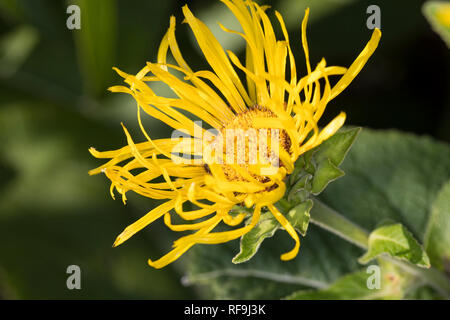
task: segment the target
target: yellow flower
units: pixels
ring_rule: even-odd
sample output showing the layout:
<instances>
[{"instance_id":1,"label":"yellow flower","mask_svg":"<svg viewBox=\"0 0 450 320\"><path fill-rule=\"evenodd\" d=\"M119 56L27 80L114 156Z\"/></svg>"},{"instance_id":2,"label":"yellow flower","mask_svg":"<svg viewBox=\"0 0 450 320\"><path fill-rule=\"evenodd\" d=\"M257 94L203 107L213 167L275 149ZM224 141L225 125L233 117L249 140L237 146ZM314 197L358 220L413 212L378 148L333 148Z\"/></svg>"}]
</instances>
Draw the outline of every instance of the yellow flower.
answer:
<instances>
[{"instance_id":1,"label":"yellow flower","mask_svg":"<svg viewBox=\"0 0 450 320\"><path fill-rule=\"evenodd\" d=\"M444 27L449 28L450 28L450 3L440 3L440 6L437 8L436 12L436 16L438 20Z\"/></svg>"},{"instance_id":2,"label":"yellow flower","mask_svg":"<svg viewBox=\"0 0 450 320\"><path fill-rule=\"evenodd\" d=\"M300 243L297 232L274 204L283 197L286 189L284 178L293 171L295 161L305 152L315 147L335 133L345 122L345 113L340 114L320 131L318 124L328 102L345 89L359 72L377 47L382 32L376 29L367 45L349 68L327 66L323 58L313 71L310 65L306 31L308 9L302 23L302 44L306 60L307 74L299 79L285 24L279 12L274 12L282 31L283 39L277 40L271 23L266 13L268 8L251 1L233 0L222 0L239 21L243 32L230 30L221 25L222 30L241 36L246 41L246 54L244 63L232 52L224 50L205 24L196 18L186 5L183 9L185 20L192 30L200 48L212 70L193 71L182 56L175 37L175 18L171 17L170 26L160 45L156 63L149 63L134 76L115 69L130 87L116 86L109 89L113 92L124 92L133 96L138 106L138 122L147 142L135 143L124 126L128 145L118 150L102 152L90 149L93 156L110 160L98 168L90 171L91 176L102 172L111 180L111 196L117 190L126 202L126 192L130 190L147 197L166 201L123 230L113 245L118 246L149 224L163 216L167 226L174 231L196 230L196 232L174 241L173 250L156 261L149 260L150 267L161 268L177 259L196 243L211 244L226 242L240 237L251 230L258 222L262 208L267 208L295 241L294 248L280 257L287 261L297 255ZM190 137L152 140L142 124L140 113L141 109L151 116L184 133ZM169 98L157 96L145 82L161 81L170 87L179 98ZM230 210L236 205L244 205L253 212L245 224L246 212L236 213ZM177 225L172 223L170 211L193 223ZM187 111L217 131L208 130L186 116ZM220 223L236 228L227 231L212 232ZM330 87L329 76L341 75L336 85ZM168 64L169 49L175 64ZM245 76L246 85L241 81L238 72ZM183 74L183 79L174 75L174 71ZM194 206L194 210L186 211L189 203ZM236 134L228 141L229 132ZM234 150L235 140L240 142ZM194 155L190 159L185 154Z\"/></svg>"}]
</instances>

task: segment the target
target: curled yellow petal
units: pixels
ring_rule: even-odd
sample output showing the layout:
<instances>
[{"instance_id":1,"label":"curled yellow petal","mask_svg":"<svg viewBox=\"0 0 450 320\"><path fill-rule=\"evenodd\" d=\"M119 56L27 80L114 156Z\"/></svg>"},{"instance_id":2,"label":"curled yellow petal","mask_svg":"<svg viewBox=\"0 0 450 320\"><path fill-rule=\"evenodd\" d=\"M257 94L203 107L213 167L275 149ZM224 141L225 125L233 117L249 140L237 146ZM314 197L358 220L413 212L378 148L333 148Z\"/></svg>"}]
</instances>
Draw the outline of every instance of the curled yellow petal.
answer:
<instances>
[{"instance_id":1,"label":"curled yellow petal","mask_svg":"<svg viewBox=\"0 0 450 320\"><path fill-rule=\"evenodd\" d=\"M362 69L377 47L381 37L381 32L379 28L375 28L372 34L371 38L365 47L349 68L343 76L333 88L331 92L330 99L331 100L341 93L351 82L357 75Z\"/></svg>"},{"instance_id":2,"label":"curled yellow petal","mask_svg":"<svg viewBox=\"0 0 450 320\"><path fill-rule=\"evenodd\" d=\"M267 206L277 220L295 241L295 245L293 249L290 251L286 253L281 255L281 260L290 260L296 257L298 253L300 245L300 240L298 234L289 222L278 210L275 206L271 205Z\"/></svg>"}]
</instances>

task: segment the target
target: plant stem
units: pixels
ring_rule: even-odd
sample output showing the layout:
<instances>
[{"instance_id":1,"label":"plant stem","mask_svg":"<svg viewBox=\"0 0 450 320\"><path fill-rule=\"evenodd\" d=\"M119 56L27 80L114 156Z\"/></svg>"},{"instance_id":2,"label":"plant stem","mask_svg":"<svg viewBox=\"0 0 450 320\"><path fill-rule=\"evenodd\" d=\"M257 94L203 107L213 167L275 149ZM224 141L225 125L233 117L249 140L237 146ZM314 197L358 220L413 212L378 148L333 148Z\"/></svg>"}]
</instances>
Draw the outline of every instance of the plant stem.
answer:
<instances>
[{"instance_id":1,"label":"plant stem","mask_svg":"<svg viewBox=\"0 0 450 320\"><path fill-rule=\"evenodd\" d=\"M368 239L369 233L346 218L337 212L327 206L316 198L314 201L314 205L311 211L311 215L310 222L311 222L329 231L354 244L364 249L368 249Z\"/></svg>"},{"instance_id":2,"label":"plant stem","mask_svg":"<svg viewBox=\"0 0 450 320\"><path fill-rule=\"evenodd\" d=\"M314 205L311 211L311 216L310 221L315 224L364 249L368 248L369 233L340 214L327 206L316 198L314 200ZM398 259L384 255L379 257L399 267L403 270L417 277L419 277L445 297L450 299L450 280L441 272L434 268L424 269L407 262L402 261Z\"/></svg>"}]
</instances>

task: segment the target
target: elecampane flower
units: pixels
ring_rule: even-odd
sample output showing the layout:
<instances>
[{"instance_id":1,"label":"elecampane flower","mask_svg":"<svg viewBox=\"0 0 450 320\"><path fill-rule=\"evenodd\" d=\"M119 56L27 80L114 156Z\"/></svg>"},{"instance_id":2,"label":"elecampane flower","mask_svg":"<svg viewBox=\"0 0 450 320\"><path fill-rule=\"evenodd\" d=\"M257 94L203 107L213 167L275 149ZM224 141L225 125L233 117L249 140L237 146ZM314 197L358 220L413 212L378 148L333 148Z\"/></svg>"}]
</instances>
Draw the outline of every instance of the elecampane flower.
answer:
<instances>
[{"instance_id":1,"label":"elecampane flower","mask_svg":"<svg viewBox=\"0 0 450 320\"><path fill-rule=\"evenodd\" d=\"M149 63L134 76L115 69L128 85L111 87L110 91L129 93L137 101L139 125L147 141L136 144L124 126L128 145L118 150L102 152L90 149L93 156L110 160L103 165L90 171L91 175L103 172L111 181L111 193L114 198L114 190L121 194L124 201L129 190L146 197L165 201L125 229L116 239L114 246L119 245L152 222L162 217L169 228L175 231L196 230L192 234L182 237L174 242L172 251L155 261L147 260L151 267L161 268L177 259L195 244L215 244L237 239L251 230L258 223L262 208L269 210L295 242L294 248L281 256L281 260L290 260L298 254L300 242L297 232L274 204L283 197L286 189L285 177L291 174L298 157L330 137L343 125L346 115L341 113L320 131L318 123L328 103L345 89L359 72L377 47L382 32L375 29L369 42L350 67L327 66L323 58L313 70L310 65L306 31L309 9L305 14L302 24L302 44L306 61L307 74L299 79L287 31L282 16L276 11L275 16L281 28L283 39L277 39L272 25L266 12L268 8L252 1L222 0L239 22L243 31L232 31L221 25L223 30L243 38L246 44L245 61L241 62L233 52L224 50L205 24L194 16L186 4L183 8L185 20L190 27L205 58L212 70L193 71L182 55L175 37L176 18L170 17L170 26L160 45L156 63ZM141 122L141 109L149 115L186 134L187 138L152 140ZM160 81L171 87L177 98L159 97L146 83ZM172 224L171 212L190 222L185 224ZM248 214L243 210L237 213L231 210L236 205L244 206L252 212L245 223ZM210 129L203 128L200 123L186 116L187 112L208 125ZM228 225L230 230L212 232L219 224ZM329 81L329 76L341 76L333 87ZM175 64L168 63L169 50ZM228 141L228 133L234 131L235 135ZM175 76L175 72L183 74L183 78ZM242 145L233 147L239 139ZM239 74L243 75L246 81L242 82Z\"/></svg>"}]
</instances>

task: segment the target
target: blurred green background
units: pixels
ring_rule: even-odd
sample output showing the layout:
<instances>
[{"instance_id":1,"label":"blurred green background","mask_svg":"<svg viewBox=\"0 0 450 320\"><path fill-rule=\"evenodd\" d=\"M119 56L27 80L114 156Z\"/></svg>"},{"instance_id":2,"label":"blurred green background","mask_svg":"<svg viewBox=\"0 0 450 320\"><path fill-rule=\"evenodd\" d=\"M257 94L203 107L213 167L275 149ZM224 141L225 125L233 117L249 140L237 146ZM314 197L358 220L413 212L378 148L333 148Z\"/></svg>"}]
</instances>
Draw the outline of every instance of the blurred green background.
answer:
<instances>
[{"instance_id":1,"label":"blurred green background","mask_svg":"<svg viewBox=\"0 0 450 320\"><path fill-rule=\"evenodd\" d=\"M87 171L102 163L90 156L87 149L93 145L99 150L122 147L127 142L120 126L121 121L133 132L136 141L144 141L137 129L135 102L130 96L106 92L107 87L123 83L112 69L114 65L129 73L135 73L149 61L154 61L160 40L167 29L170 15L175 15L179 24L182 20L181 6L188 3L192 11L209 25L225 47L242 54L243 44L239 38L225 34L216 25L217 20L234 29L236 23L219 1L198 1L90 0L70 1L34 0L0 0L0 299L176 299L205 297L197 288L182 285L180 279L185 273L185 261L181 259L163 270L154 270L146 265L147 258L158 258L170 249L171 241L176 237L158 221L118 248L111 248L114 239L124 228L153 207L154 202L131 195L126 207L120 200L111 200L107 178L101 175L89 178ZM366 8L372 4L380 5L383 36L379 48L352 85L329 105L324 123L343 110L347 112L348 124L379 128L392 128L431 136L450 143L449 52L443 41L433 31L421 12L422 1L292 0L263 1L281 12L285 18L301 75L305 72L300 42L300 25L306 5L311 8L308 36L313 66L324 56L329 65L349 66L368 40L372 32L366 28ZM177 36L183 54L194 69L207 67L195 44L187 26L178 24ZM82 274L81 290L67 290L66 285L66 267L74 264L80 266ZM67 6L75 3L81 7L81 30L69 30L66 26ZM149 119L145 120L153 138L163 137L170 133L169 128ZM164 88L158 88L162 94L167 94Z\"/></svg>"}]
</instances>

